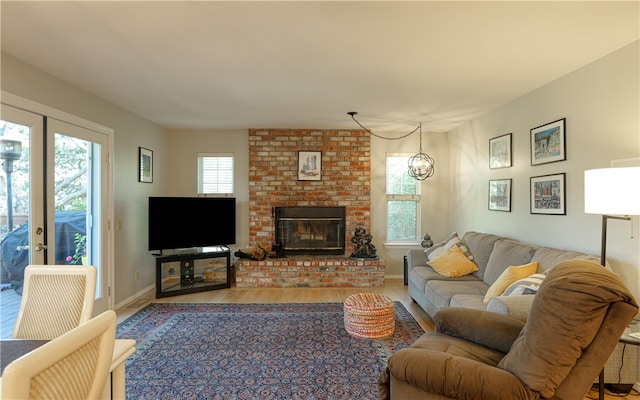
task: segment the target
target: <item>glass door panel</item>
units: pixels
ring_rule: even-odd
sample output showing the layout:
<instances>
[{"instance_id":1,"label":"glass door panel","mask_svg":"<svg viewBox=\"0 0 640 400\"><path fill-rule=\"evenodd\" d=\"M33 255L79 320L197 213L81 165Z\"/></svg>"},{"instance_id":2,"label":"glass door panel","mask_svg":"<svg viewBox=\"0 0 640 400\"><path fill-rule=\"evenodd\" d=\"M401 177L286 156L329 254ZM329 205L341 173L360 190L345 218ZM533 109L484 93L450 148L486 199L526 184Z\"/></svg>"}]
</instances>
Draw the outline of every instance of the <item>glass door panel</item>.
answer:
<instances>
[{"instance_id":1,"label":"glass door panel","mask_svg":"<svg viewBox=\"0 0 640 400\"><path fill-rule=\"evenodd\" d=\"M47 215L53 215L56 229L48 232L50 243L55 243L55 252L50 252L50 262L58 264L93 265L98 269L94 315L108 309L108 271L106 259L106 252L101 249L107 249L106 218L106 205L100 194L106 192L106 137L98 133L53 119L48 119L49 158L53 163L53 167L47 177L49 193L54 202L49 202L50 209Z\"/></svg>"},{"instance_id":2,"label":"glass door panel","mask_svg":"<svg viewBox=\"0 0 640 400\"><path fill-rule=\"evenodd\" d=\"M44 213L43 178L44 163L43 148L43 116L4 105L0 109L0 279L2 291L2 301L0 302L1 328L0 334L3 339L11 337L21 298L23 284L24 268L29 264L44 264L46 257Z\"/></svg>"},{"instance_id":3,"label":"glass door panel","mask_svg":"<svg viewBox=\"0 0 640 400\"><path fill-rule=\"evenodd\" d=\"M3 287L9 285L21 294L24 268L29 264L45 264L45 257L44 215L42 206L44 203L41 191L32 189L43 184L42 174L34 179L31 172L43 169L42 136L43 121L42 116L3 105L0 126L0 156L2 167L0 178L0 262Z\"/></svg>"}]
</instances>

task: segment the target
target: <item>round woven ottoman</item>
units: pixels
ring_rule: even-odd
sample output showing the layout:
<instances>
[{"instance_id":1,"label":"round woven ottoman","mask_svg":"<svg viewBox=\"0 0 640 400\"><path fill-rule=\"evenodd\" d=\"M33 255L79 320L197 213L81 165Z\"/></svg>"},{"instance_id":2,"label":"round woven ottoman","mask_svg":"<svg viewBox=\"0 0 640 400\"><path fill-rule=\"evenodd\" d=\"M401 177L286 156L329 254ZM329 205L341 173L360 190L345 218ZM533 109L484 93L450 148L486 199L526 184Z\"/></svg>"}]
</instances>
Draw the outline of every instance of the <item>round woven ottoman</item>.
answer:
<instances>
[{"instance_id":1,"label":"round woven ottoman","mask_svg":"<svg viewBox=\"0 0 640 400\"><path fill-rule=\"evenodd\" d=\"M395 309L393 301L386 295L375 293L360 293L349 296L344 303L344 321L346 331L351 335L358 338L379 339L385 338L392 335L394 331L395 321Z\"/></svg>"}]
</instances>

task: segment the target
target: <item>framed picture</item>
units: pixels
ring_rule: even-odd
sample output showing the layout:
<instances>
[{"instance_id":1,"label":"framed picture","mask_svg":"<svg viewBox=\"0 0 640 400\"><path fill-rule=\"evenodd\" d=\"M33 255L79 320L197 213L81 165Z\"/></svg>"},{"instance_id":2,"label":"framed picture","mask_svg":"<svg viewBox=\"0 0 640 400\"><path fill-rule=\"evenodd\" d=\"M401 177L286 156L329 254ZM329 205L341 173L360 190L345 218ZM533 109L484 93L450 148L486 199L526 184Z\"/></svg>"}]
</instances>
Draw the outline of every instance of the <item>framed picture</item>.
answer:
<instances>
[{"instance_id":1,"label":"framed picture","mask_svg":"<svg viewBox=\"0 0 640 400\"><path fill-rule=\"evenodd\" d=\"M498 211L511 212L511 179L502 179L500 180L489 180L488 209L494 211Z\"/></svg>"},{"instance_id":2,"label":"framed picture","mask_svg":"<svg viewBox=\"0 0 640 400\"><path fill-rule=\"evenodd\" d=\"M531 142L530 146L531 150L531 165L536 165L566 160L565 141L565 132L566 120L565 118L531 129L530 138Z\"/></svg>"},{"instance_id":3,"label":"framed picture","mask_svg":"<svg viewBox=\"0 0 640 400\"><path fill-rule=\"evenodd\" d=\"M507 168L512 166L512 133L507 134L490 139L489 144L489 169Z\"/></svg>"},{"instance_id":4,"label":"framed picture","mask_svg":"<svg viewBox=\"0 0 640 400\"><path fill-rule=\"evenodd\" d=\"M566 215L566 211L565 206L566 202L565 179L565 173L540 176L530 178L530 209L531 214L539 214Z\"/></svg>"},{"instance_id":5,"label":"framed picture","mask_svg":"<svg viewBox=\"0 0 640 400\"><path fill-rule=\"evenodd\" d=\"M139 182L149 183L153 183L153 151L147 149L139 146Z\"/></svg>"},{"instance_id":6,"label":"framed picture","mask_svg":"<svg viewBox=\"0 0 640 400\"><path fill-rule=\"evenodd\" d=\"M298 151L298 180L307 181L322 181L322 151Z\"/></svg>"}]
</instances>

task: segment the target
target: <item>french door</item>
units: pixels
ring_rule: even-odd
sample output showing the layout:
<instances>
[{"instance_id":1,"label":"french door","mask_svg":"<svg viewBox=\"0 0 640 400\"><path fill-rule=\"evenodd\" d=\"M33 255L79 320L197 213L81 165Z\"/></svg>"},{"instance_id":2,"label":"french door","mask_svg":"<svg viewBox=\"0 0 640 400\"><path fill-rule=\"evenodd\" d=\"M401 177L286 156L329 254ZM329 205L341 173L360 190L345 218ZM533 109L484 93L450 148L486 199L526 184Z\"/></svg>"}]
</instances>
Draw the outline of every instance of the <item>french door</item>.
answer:
<instances>
[{"instance_id":1,"label":"french door","mask_svg":"<svg viewBox=\"0 0 640 400\"><path fill-rule=\"evenodd\" d=\"M110 237L108 233L108 201L109 179L108 152L109 144L108 135L57 119L2 104L0 126L0 153L4 173L0 179L0 213L0 266L4 285L10 284L17 292L21 292L24 267L29 264L53 264L94 265L98 270L94 315L110 308L110 264L109 259Z\"/></svg>"}]
</instances>

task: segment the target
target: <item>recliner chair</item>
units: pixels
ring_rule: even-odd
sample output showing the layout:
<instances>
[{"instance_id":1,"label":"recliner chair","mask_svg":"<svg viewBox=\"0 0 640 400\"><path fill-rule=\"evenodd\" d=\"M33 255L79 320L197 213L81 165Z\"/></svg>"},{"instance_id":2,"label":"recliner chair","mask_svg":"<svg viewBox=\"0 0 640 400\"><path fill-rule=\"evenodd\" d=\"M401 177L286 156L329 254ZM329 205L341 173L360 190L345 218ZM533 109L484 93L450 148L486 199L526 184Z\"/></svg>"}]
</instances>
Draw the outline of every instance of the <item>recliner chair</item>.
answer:
<instances>
[{"instance_id":1,"label":"recliner chair","mask_svg":"<svg viewBox=\"0 0 640 400\"><path fill-rule=\"evenodd\" d=\"M507 400L528 399L583 399L596 379L628 324L638 312L638 305L632 294L614 274L597 264L582 260L573 260L560 264L552 269L536 294L526 323L507 316L471 309L449 308L440 310L433 318L435 331L426 333L409 348L399 350L389 358L388 366L379 379L380 399L503 399Z\"/></svg>"}]
</instances>

